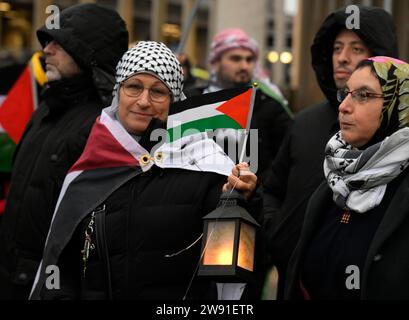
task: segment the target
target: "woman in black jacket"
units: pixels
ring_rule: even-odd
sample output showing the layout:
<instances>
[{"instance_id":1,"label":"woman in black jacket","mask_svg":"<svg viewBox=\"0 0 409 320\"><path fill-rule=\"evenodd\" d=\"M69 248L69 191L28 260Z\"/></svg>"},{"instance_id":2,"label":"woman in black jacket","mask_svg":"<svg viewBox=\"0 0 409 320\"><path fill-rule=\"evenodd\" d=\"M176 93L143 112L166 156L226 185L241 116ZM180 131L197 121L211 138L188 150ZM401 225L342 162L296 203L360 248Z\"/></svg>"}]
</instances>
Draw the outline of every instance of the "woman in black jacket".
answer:
<instances>
[{"instance_id":1,"label":"woman in black jacket","mask_svg":"<svg viewBox=\"0 0 409 320\"><path fill-rule=\"evenodd\" d=\"M348 81L346 88L338 90L338 97L340 102L339 111L340 132L334 135L327 144L324 165L324 171L327 181L316 190L309 202L301 237L289 263L289 272L286 279L285 298L290 299L298 298L311 299L409 299L409 245L409 177L408 173L409 153L409 64L389 57L375 57L361 62Z\"/></svg>"},{"instance_id":2,"label":"woman in black jacket","mask_svg":"<svg viewBox=\"0 0 409 320\"><path fill-rule=\"evenodd\" d=\"M114 98L111 106L103 111L90 134L85 151L67 176L56 209L44 252L43 258L31 296L32 299L164 299L205 298L211 292L209 281L197 280L190 286L200 255L200 236L202 228L202 218L216 207L223 187L225 191L234 186L249 198L256 185L256 176L251 174L238 178L232 175L225 185L226 176L232 168L237 177L238 170L247 170L247 166L243 164L235 166L211 139L202 139L194 142L206 144L218 161L226 161L228 172L206 166L199 158L189 170L178 168L166 168L166 154L154 150L151 135L154 129L163 128L171 102L180 100L183 86L182 68L173 53L163 44L154 42L140 42L124 54L118 65ZM49 274L54 265L58 266L61 281L59 289L49 285Z\"/></svg>"}]
</instances>

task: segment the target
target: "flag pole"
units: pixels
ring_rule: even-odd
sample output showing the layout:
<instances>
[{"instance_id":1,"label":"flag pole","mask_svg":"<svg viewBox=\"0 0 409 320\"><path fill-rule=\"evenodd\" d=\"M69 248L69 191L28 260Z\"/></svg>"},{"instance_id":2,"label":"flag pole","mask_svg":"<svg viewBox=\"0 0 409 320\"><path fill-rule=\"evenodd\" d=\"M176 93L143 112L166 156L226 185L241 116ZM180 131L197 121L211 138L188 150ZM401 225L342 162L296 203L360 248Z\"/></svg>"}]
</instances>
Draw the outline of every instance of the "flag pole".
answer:
<instances>
[{"instance_id":1,"label":"flag pole","mask_svg":"<svg viewBox=\"0 0 409 320\"><path fill-rule=\"evenodd\" d=\"M183 29L182 35L178 47L176 51L176 54L180 54L183 52L189 33L194 18L198 10L199 6L202 1L203 0L196 0L196 1L193 8Z\"/></svg>"},{"instance_id":2,"label":"flag pole","mask_svg":"<svg viewBox=\"0 0 409 320\"><path fill-rule=\"evenodd\" d=\"M254 81L252 89L251 102L247 119L247 123L246 126L244 139L240 157L239 159L239 163L241 163L243 160L246 149L247 142L250 129L250 127L253 111L256 93L257 87L258 87L258 83Z\"/></svg>"}]
</instances>

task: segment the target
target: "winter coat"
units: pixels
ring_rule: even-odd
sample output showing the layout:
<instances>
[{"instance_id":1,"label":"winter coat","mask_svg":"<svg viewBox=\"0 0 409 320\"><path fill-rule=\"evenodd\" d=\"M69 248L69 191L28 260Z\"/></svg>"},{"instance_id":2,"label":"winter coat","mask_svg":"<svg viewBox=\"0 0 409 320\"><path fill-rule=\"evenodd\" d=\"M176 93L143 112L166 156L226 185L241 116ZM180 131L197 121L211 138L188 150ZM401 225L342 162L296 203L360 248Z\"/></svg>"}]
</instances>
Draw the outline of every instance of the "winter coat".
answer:
<instances>
[{"instance_id":1,"label":"winter coat","mask_svg":"<svg viewBox=\"0 0 409 320\"><path fill-rule=\"evenodd\" d=\"M95 225L92 241L97 249L91 251L84 278L82 277L83 267L81 256L85 238L85 231L90 221L90 216L85 218L62 254L58 264L62 278L61 290L48 290L44 289L42 299L136 299L141 300L148 299L179 300L183 298L200 257L201 240L189 250L173 257L165 257L187 247L197 239L203 230L202 218L216 207L225 177L214 173L205 173L176 169L161 169L155 166L153 169L136 177L115 191L104 203L106 207L105 220L105 234L107 247L104 251L100 249L103 241L97 234L101 231L98 224ZM210 289L205 281L199 288L193 287L189 297L193 292L205 294ZM106 261L109 261L110 278L107 274ZM112 297L110 297L109 288L112 288ZM64 279L77 279L77 281L69 280ZM82 287L75 287L76 283Z\"/></svg>"},{"instance_id":2,"label":"winter coat","mask_svg":"<svg viewBox=\"0 0 409 320\"><path fill-rule=\"evenodd\" d=\"M407 170L387 185L395 184L394 189L389 197L385 196L379 206L386 208L377 229L370 243L363 267L359 273L360 299L374 299L378 300L393 299L397 300L404 299L409 299L409 276L407 271L409 267L408 245L409 241L409 171ZM286 281L285 294L285 299L301 299L303 295L300 289L300 275L303 258L312 239L317 232L322 218L328 213L328 209L333 203L332 198L333 194L327 183L323 182L311 197L306 213L302 233L298 244L290 260Z\"/></svg>"},{"instance_id":3,"label":"winter coat","mask_svg":"<svg viewBox=\"0 0 409 320\"><path fill-rule=\"evenodd\" d=\"M90 242L95 246L90 252L87 264L81 259L85 238L85 233L90 223L92 215L88 215L75 230L68 230L68 234L74 234L58 258L61 280L61 290L48 290L45 285L34 299L97 299L180 300L187 294L187 299L216 299L216 293L212 279L199 277L195 275L197 265L200 259L201 241L197 241L203 230L203 217L216 208L226 177L215 173L191 171L179 169L162 169L155 166L149 171L139 174L115 190L98 208L105 207L103 213L96 213ZM262 204L260 195L256 195L247 206L248 210L260 218ZM193 244L187 251L179 252ZM192 287L188 290L192 278Z\"/></svg>"},{"instance_id":4,"label":"winter coat","mask_svg":"<svg viewBox=\"0 0 409 320\"><path fill-rule=\"evenodd\" d=\"M82 153L92 125L104 106L104 101L110 100L114 81L115 66L122 55L127 49L128 35L124 21L115 11L93 4L80 4L62 11L60 15L60 28L55 29L41 28L37 33L40 43L44 46L48 40L54 40L68 52L83 71L82 75L74 78L51 82L45 87L43 101L33 115L15 152L11 184L0 233L0 299L27 299L42 253L51 219L64 178L68 170Z\"/></svg>"},{"instance_id":5,"label":"winter coat","mask_svg":"<svg viewBox=\"0 0 409 320\"><path fill-rule=\"evenodd\" d=\"M308 200L314 191L324 179L323 169L324 153L325 146L330 137L339 130L338 119L338 103L336 99L336 87L333 78L332 57L333 43L338 32L344 28L347 15L344 8L329 15L316 35L311 49L312 57L312 64L320 87L328 100L319 105L305 109L296 116L287 136L278 154L267 179L264 184L265 224L266 239L273 262L277 266L281 279L285 278L286 266L299 237ZM357 33L374 55L382 55L397 57L397 40L392 19L389 14L379 8L359 6L361 22L360 30L352 30ZM282 293L283 284L280 280L278 293Z\"/></svg>"},{"instance_id":6,"label":"winter coat","mask_svg":"<svg viewBox=\"0 0 409 320\"><path fill-rule=\"evenodd\" d=\"M286 133L292 122L291 118L280 103L276 100L268 96L260 90L257 90L254 106L250 129L258 129L258 152L257 157L258 161L257 166L257 172L256 172L259 182L263 182L270 166L277 153ZM185 92L188 97L201 94L207 87L201 87ZM251 157L250 152L255 149L249 146L250 144L250 138L247 143L247 155Z\"/></svg>"},{"instance_id":7,"label":"winter coat","mask_svg":"<svg viewBox=\"0 0 409 320\"><path fill-rule=\"evenodd\" d=\"M88 79L81 81L76 77L74 86L64 81L50 85L45 92L44 100L32 117L26 129L21 142L18 146L13 167L12 180L1 230L0 257L1 261L0 292L2 298L27 299L41 256L54 208L65 176L68 170L81 154L92 125L101 109L101 102L94 88Z\"/></svg>"}]
</instances>

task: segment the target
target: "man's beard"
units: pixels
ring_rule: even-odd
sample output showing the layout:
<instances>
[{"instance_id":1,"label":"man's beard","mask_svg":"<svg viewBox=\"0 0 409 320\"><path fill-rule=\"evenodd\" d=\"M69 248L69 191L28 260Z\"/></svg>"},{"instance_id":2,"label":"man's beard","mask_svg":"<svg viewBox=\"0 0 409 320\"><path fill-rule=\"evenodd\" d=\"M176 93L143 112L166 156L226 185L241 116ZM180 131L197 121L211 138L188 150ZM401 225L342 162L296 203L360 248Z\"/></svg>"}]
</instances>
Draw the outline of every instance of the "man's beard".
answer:
<instances>
[{"instance_id":1,"label":"man's beard","mask_svg":"<svg viewBox=\"0 0 409 320\"><path fill-rule=\"evenodd\" d=\"M238 88L248 86L251 82L251 77L247 77L250 79L248 80L242 81L238 81L232 80L228 78L223 76L222 73L219 73L218 78L223 88Z\"/></svg>"},{"instance_id":2,"label":"man's beard","mask_svg":"<svg viewBox=\"0 0 409 320\"><path fill-rule=\"evenodd\" d=\"M46 73L46 77L48 82L57 81L62 79L62 75L61 74L57 69L53 68L52 70L47 70Z\"/></svg>"}]
</instances>

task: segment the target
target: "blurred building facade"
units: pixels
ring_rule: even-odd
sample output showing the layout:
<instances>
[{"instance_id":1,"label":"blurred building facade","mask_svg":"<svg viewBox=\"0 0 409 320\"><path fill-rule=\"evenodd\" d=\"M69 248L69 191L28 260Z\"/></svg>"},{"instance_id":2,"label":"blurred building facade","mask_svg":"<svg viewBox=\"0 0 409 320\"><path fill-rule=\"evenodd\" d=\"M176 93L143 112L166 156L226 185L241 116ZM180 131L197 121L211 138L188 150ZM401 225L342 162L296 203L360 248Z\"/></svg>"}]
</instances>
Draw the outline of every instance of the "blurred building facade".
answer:
<instances>
[{"instance_id":1,"label":"blurred building facade","mask_svg":"<svg viewBox=\"0 0 409 320\"><path fill-rule=\"evenodd\" d=\"M4 53L15 55L40 49L34 31L45 22L49 14L45 9L51 5L56 5L60 10L77 3L94 2L116 9L127 22L131 42L142 40L152 40L163 41L175 51L185 29L190 30L183 50L188 54L194 64L206 68L209 47L214 34L228 27L240 27L257 40L261 48L261 58L262 66L271 72L271 79L287 91L292 109L296 111L303 107L320 101L323 97L316 83L314 74L310 64L311 59L309 50L313 37L324 19L331 11L349 4L363 4L383 7L393 15L398 28L400 50L402 59L409 59L409 0L295 0L289 1L279 0L137 0L11 0L4 2L0 1L0 61ZM201 2L191 25L187 28L191 12L197 1ZM293 14L289 13L286 7L290 1L297 4Z\"/></svg>"}]
</instances>

